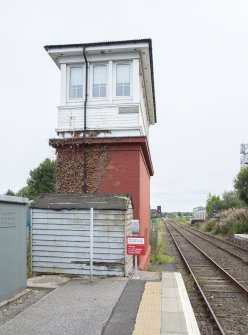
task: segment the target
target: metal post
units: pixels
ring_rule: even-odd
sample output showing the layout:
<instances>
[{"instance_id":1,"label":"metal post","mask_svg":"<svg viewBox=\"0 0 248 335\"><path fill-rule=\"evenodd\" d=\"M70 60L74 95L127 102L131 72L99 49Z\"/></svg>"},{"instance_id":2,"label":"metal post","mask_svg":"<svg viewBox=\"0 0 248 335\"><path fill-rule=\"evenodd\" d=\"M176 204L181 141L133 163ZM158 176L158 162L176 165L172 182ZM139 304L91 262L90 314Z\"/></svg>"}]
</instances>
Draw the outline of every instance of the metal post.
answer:
<instances>
[{"instance_id":1,"label":"metal post","mask_svg":"<svg viewBox=\"0 0 248 335\"><path fill-rule=\"evenodd\" d=\"M133 279L140 279L140 277L138 271L138 257L136 254L134 257L134 274Z\"/></svg>"},{"instance_id":2,"label":"metal post","mask_svg":"<svg viewBox=\"0 0 248 335\"><path fill-rule=\"evenodd\" d=\"M33 237L33 228L32 230L33 222L33 210L31 207L30 212L30 271L32 276L33 272L32 270L33 266L33 251L32 247Z\"/></svg>"},{"instance_id":3,"label":"metal post","mask_svg":"<svg viewBox=\"0 0 248 335\"><path fill-rule=\"evenodd\" d=\"M93 265L93 208L90 208L90 282L92 282Z\"/></svg>"},{"instance_id":4,"label":"metal post","mask_svg":"<svg viewBox=\"0 0 248 335\"><path fill-rule=\"evenodd\" d=\"M156 240L155 245L155 249L157 252L158 248L158 223L156 220L155 229L155 242Z\"/></svg>"}]
</instances>

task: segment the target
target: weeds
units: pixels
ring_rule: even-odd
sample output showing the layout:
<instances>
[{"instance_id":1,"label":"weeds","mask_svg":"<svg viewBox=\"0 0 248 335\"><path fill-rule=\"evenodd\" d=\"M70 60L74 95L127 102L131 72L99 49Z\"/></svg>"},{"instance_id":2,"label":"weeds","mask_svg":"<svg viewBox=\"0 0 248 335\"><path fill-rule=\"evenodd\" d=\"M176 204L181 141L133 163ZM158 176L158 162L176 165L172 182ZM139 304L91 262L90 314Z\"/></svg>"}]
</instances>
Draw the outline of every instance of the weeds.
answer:
<instances>
[{"instance_id":1,"label":"weeds","mask_svg":"<svg viewBox=\"0 0 248 335\"><path fill-rule=\"evenodd\" d=\"M237 208L233 209L229 209L221 212L219 218L217 219L211 219L207 220L204 226L204 231L210 232L214 234L226 235L231 236L235 234L242 233L248 233L248 209L246 208Z\"/></svg>"},{"instance_id":2,"label":"weeds","mask_svg":"<svg viewBox=\"0 0 248 335\"><path fill-rule=\"evenodd\" d=\"M174 259L170 256L166 254L166 246L165 242L163 238L164 228L164 224L162 220L157 219L155 223L158 227L157 226L158 232L158 241L157 241L155 232L151 230L151 234L150 241L152 250L151 261L152 264L169 264L173 263Z\"/></svg>"}]
</instances>

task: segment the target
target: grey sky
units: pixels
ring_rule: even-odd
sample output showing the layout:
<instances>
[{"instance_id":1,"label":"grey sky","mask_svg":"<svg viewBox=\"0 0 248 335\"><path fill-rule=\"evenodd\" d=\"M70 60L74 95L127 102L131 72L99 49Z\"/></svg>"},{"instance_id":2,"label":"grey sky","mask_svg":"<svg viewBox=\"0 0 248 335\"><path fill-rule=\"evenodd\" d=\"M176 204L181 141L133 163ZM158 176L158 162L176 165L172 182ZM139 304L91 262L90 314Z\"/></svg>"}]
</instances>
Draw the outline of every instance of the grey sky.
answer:
<instances>
[{"instance_id":1,"label":"grey sky","mask_svg":"<svg viewBox=\"0 0 248 335\"><path fill-rule=\"evenodd\" d=\"M111 0L102 1L86 0L45 0L27 1L10 0L2 3L0 14L1 62L0 91L1 102L0 123L1 157L0 194L10 189L16 191L25 185L30 169L34 168L46 157L54 158L54 152L48 145L48 139L56 136L55 129L57 125L57 111L56 107L59 103L59 71L42 47L47 44L60 44L142 38L153 38L153 48L157 112L158 124L150 128L150 146L155 173L151 183L151 206L162 205L162 210L189 210L199 205L204 205L208 193L220 194L232 188L232 180L239 171L240 161L239 146L241 142L248 143L248 2L235 0L158 0L154 1L142 0L125 1Z\"/></svg>"}]
</instances>

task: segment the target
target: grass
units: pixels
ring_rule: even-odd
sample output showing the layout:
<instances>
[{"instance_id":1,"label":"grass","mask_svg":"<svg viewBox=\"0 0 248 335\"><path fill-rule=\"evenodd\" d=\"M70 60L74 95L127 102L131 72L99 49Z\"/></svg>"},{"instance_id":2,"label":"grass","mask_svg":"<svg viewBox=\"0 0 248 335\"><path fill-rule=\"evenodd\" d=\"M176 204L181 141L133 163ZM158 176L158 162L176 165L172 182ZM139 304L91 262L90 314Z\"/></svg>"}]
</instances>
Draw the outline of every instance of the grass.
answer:
<instances>
[{"instance_id":1,"label":"grass","mask_svg":"<svg viewBox=\"0 0 248 335\"><path fill-rule=\"evenodd\" d=\"M151 257L151 264L153 265L160 264L158 265L165 264L169 264L173 263L174 260L172 256L166 254L166 244L164 240L164 222L160 219L155 219L153 224L157 225L158 229L158 241L156 241L156 235L154 231L151 231L151 237L150 239L152 252Z\"/></svg>"}]
</instances>

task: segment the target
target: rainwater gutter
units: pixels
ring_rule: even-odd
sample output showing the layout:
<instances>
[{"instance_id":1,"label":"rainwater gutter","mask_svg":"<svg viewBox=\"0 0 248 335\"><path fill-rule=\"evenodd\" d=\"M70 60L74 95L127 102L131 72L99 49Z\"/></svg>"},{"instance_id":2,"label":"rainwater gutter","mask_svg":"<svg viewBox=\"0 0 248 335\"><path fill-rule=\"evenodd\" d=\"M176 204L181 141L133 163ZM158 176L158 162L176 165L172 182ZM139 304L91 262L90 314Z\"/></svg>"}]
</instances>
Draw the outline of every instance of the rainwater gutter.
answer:
<instances>
[{"instance_id":1,"label":"rainwater gutter","mask_svg":"<svg viewBox=\"0 0 248 335\"><path fill-rule=\"evenodd\" d=\"M86 136L87 124L87 110L88 90L88 71L89 67L88 62L86 55L86 49L84 45L83 50L83 54L85 62L85 70L86 68L85 75L85 90L84 109L84 123L83 142L83 156L84 164L83 168L84 172L83 193L87 193L87 141Z\"/></svg>"}]
</instances>

